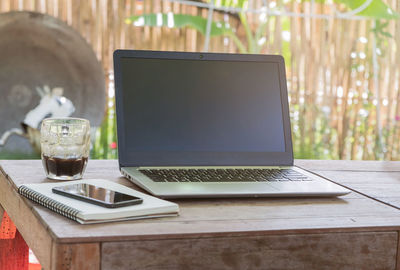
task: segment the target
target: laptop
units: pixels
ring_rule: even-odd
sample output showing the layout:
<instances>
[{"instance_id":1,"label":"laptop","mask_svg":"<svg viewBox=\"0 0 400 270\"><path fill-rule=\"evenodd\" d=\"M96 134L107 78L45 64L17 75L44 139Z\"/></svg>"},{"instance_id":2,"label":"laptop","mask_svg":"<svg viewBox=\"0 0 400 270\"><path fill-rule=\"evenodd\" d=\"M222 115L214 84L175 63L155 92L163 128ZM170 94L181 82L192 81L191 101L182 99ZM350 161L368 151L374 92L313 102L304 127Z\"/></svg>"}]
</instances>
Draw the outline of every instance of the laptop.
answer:
<instances>
[{"instance_id":1,"label":"laptop","mask_svg":"<svg viewBox=\"0 0 400 270\"><path fill-rule=\"evenodd\" d=\"M121 173L134 183L156 196L167 198L227 197L264 197L337 196L349 193L347 189L319 176L294 166L284 59L277 55L251 55L235 54L116 50L114 54L118 148L118 158Z\"/></svg>"}]
</instances>

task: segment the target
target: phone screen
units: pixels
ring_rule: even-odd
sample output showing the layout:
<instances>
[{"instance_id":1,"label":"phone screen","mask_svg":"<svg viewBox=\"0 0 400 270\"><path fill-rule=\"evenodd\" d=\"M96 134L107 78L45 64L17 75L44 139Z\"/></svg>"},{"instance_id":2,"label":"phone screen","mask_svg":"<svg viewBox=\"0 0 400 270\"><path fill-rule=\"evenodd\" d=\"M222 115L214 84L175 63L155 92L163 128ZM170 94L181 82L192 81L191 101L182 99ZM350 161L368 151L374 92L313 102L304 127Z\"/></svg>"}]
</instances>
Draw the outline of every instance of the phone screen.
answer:
<instances>
[{"instance_id":1,"label":"phone screen","mask_svg":"<svg viewBox=\"0 0 400 270\"><path fill-rule=\"evenodd\" d=\"M118 207L136 204L142 203L142 199L134 196L130 195L107 189L93 185L87 184L74 184L70 185L55 187L51 190L55 193L66 196L71 197L85 201L94 203L102 206L109 207Z\"/></svg>"}]
</instances>

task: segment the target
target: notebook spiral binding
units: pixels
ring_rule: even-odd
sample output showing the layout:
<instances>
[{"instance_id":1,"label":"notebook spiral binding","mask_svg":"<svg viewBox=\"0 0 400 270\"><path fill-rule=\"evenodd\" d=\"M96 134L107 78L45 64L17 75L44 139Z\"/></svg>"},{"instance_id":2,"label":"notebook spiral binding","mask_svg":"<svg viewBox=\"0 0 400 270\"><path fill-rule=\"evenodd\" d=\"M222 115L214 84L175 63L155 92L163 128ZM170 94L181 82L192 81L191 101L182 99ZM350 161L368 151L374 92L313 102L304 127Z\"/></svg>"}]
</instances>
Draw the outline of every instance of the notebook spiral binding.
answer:
<instances>
[{"instance_id":1,"label":"notebook spiral binding","mask_svg":"<svg viewBox=\"0 0 400 270\"><path fill-rule=\"evenodd\" d=\"M19 194L20 194L33 201L41 205L66 217L76 221L77 220L77 216L79 212L77 209L70 207L66 205L32 190L29 188L25 186L20 186L18 189Z\"/></svg>"}]
</instances>

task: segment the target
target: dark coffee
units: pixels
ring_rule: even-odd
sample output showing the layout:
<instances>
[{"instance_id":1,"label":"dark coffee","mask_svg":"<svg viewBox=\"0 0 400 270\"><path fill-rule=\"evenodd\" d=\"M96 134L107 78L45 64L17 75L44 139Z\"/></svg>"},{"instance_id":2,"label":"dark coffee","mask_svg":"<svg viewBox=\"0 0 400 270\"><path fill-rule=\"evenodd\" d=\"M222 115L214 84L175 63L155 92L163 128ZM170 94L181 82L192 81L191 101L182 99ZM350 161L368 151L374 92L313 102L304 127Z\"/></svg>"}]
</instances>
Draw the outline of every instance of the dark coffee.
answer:
<instances>
[{"instance_id":1,"label":"dark coffee","mask_svg":"<svg viewBox=\"0 0 400 270\"><path fill-rule=\"evenodd\" d=\"M88 159L87 157L76 158L64 159L66 158L49 157L44 155L42 159L43 165L48 175L63 176L69 176L71 177L80 174L82 174L86 166Z\"/></svg>"}]
</instances>

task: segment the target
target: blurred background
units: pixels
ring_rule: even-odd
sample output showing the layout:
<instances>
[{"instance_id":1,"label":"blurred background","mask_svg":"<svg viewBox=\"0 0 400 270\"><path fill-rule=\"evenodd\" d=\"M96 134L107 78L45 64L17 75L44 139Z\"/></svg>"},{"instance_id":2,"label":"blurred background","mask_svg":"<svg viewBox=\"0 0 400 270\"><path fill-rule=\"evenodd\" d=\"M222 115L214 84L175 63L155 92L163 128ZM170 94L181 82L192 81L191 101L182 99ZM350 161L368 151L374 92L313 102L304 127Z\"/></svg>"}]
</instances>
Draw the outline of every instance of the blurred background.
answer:
<instances>
[{"instance_id":1,"label":"blurred background","mask_svg":"<svg viewBox=\"0 0 400 270\"><path fill-rule=\"evenodd\" d=\"M400 8L400 0L306 0L201 0L197 1L159 0L0 0L0 12L5 14L11 11L32 11L54 17L61 21L61 28L72 28L91 48L100 65L104 79L103 86L92 83L67 86L53 84L49 87L64 87L66 97L72 100L82 116L88 115L98 122L93 131L93 143L90 158L99 159L117 158L117 152L112 54L115 49L135 49L181 51L280 54L285 57L295 158L318 159L400 160L400 63L400 16L397 12ZM13 158L40 158L34 150L18 150L0 146L0 159ZM0 107L0 118L6 123L5 111L14 110L8 102ZM64 69L60 68L51 68L48 76L60 76ZM79 54L80 47L67 52L72 58ZM77 88L87 95L72 95ZM52 28L55 23L46 21L45 27ZM95 102L90 102L91 97L104 96ZM9 40L10 36L1 34L0 40ZM0 14L0 28L5 25ZM93 109L88 112L84 110L85 105ZM7 97L8 89L0 89ZM60 45L69 45L66 38ZM43 85L52 83L44 80ZM20 115L21 123L25 115Z\"/></svg>"}]
</instances>

